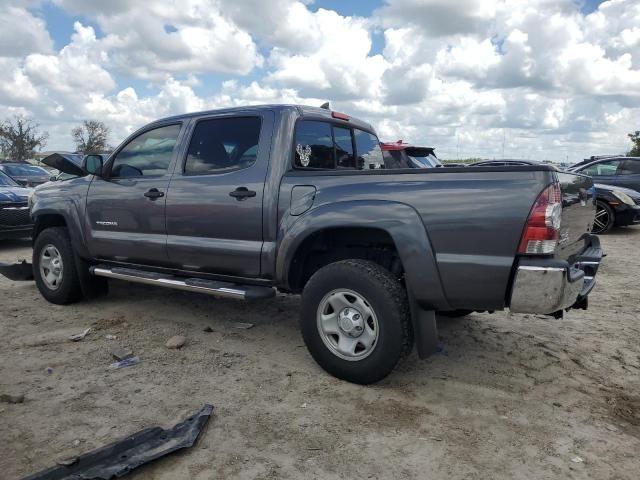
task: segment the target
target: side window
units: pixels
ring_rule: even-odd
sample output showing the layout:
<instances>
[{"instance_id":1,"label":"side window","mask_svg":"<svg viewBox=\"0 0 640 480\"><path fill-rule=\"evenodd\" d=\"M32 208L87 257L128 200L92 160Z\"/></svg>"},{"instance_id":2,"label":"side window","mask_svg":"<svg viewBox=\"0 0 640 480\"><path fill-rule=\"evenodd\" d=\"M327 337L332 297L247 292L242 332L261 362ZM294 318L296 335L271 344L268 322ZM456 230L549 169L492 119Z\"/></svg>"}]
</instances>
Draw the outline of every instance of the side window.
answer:
<instances>
[{"instance_id":1,"label":"side window","mask_svg":"<svg viewBox=\"0 0 640 480\"><path fill-rule=\"evenodd\" d=\"M625 175L640 174L640 160L625 160L619 172L620 175Z\"/></svg>"},{"instance_id":2,"label":"side window","mask_svg":"<svg viewBox=\"0 0 640 480\"><path fill-rule=\"evenodd\" d=\"M384 167L386 169L394 169L411 168L407 160L408 160L406 153L402 150L390 150L386 151L383 151Z\"/></svg>"},{"instance_id":3,"label":"side window","mask_svg":"<svg viewBox=\"0 0 640 480\"><path fill-rule=\"evenodd\" d=\"M353 149L351 130L347 128L342 128L333 126L333 130L336 156L336 169L356 169L356 164Z\"/></svg>"},{"instance_id":4,"label":"side window","mask_svg":"<svg viewBox=\"0 0 640 480\"><path fill-rule=\"evenodd\" d=\"M295 166L305 168L330 169L334 169L334 152L331 125L330 123L318 121L301 121L297 124L295 136Z\"/></svg>"},{"instance_id":5,"label":"side window","mask_svg":"<svg viewBox=\"0 0 640 480\"><path fill-rule=\"evenodd\" d=\"M198 175L220 173L237 170L249 167L256 162L260 135L261 121L260 117L231 117L205 120L199 121L196 125L190 142L184 169L184 173L188 175Z\"/></svg>"},{"instance_id":6,"label":"side window","mask_svg":"<svg viewBox=\"0 0 640 480\"><path fill-rule=\"evenodd\" d=\"M355 140L357 156L356 164L358 169L376 169L385 168L383 157L379 141L375 135L358 129L354 129Z\"/></svg>"},{"instance_id":7,"label":"side window","mask_svg":"<svg viewBox=\"0 0 640 480\"><path fill-rule=\"evenodd\" d=\"M117 178L149 176L164 175L168 169L181 127L180 125L172 125L154 129L143 133L131 141L116 155L111 168L111 177Z\"/></svg>"},{"instance_id":8,"label":"side window","mask_svg":"<svg viewBox=\"0 0 640 480\"><path fill-rule=\"evenodd\" d=\"M594 164L580 171L582 173L591 176L611 176L615 175L622 160L611 160Z\"/></svg>"}]
</instances>

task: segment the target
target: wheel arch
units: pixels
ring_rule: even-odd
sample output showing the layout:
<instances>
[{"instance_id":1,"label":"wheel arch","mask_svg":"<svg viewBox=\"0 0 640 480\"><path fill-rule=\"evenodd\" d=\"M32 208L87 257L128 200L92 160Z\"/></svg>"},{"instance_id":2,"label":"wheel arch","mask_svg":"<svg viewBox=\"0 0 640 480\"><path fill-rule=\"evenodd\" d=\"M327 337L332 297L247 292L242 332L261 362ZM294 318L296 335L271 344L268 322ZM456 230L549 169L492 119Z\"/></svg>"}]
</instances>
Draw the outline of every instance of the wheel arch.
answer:
<instances>
[{"instance_id":1,"label":"wheel arch","mask_svg":"<svg viewBox=\"0 0 640 480\"><path fill-rule=\"evenodd\" d=\"M338 244L342 246L352 241L355 235L371 240L375 244L388 247L390 251L396 253L404 276L407 289L420 304L430 308L445 310L450 308L443 290L434 252L423 223L419 215L412 207L398 202L378 201L352 201L348 202L336 202L320 206L299 217L293 217L292 223L283 222L280 242L276 260L276 277L281 287L298 292L310 275L308 271L301 275L299 270L304 268L310 247L321 237L330 238L335 242L335 234L344 234ZM337 255L335 262L344 258Z\"/></svg>"}]
</instances>

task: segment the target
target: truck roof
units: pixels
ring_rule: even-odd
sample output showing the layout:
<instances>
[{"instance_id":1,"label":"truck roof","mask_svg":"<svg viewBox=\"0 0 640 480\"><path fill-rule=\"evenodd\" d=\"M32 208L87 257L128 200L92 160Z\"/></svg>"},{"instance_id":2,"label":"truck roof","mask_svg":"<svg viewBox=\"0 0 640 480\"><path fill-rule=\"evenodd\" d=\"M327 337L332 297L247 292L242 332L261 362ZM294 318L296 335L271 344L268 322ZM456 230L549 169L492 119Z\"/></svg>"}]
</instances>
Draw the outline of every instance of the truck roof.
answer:
<instances>
[{"instance_id":1,"label":"truck roof","mask_svg":"<svg viewBox=\"0 0 640 480\"><path fill-rule=\"evenodd\" d=\"M328 119L333 119L346 121L352 126L371 131L375 131L370 124L357 118L328 109L313 106L290 104L266 104L262 105L254 105L233 107L203 111L193 112L161 118L151 123L157 123L175 120L181 120L198 116L226 113L257 112L268 110L279 112L296 110L300 116L321 117L325 117Z\"/></svg>"}]
</instances>

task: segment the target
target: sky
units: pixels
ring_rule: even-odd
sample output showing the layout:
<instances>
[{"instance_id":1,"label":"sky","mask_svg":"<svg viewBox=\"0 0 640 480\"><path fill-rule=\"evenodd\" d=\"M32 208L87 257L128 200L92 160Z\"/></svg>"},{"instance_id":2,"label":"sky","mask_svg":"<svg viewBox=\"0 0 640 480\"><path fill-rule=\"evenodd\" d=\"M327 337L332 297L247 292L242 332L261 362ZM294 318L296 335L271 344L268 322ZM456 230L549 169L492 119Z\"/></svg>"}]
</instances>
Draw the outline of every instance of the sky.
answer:
<instances>
[{"instance_id":1,"label":"sky","mask_svg":"<svg viewBox=\"0 0 640 480\"><path fill-rule=\"evenodd\" d=\"M49 135L46 150L73 150L71 129L86 119L103 120L111 130L110 143L115 146L136 129L155 119L180 113L251 104L280 103L319 105L330 100L332 108L370 121L383 141L403 140L421 146L434 146L440 158L524 158L575 162L591 155L616 154L630 149L627 133L640 129L640 0L401 0L355 1L321 0L0 0L0 120L19 114L33 117Z\"/></svg>"}]
</instances>

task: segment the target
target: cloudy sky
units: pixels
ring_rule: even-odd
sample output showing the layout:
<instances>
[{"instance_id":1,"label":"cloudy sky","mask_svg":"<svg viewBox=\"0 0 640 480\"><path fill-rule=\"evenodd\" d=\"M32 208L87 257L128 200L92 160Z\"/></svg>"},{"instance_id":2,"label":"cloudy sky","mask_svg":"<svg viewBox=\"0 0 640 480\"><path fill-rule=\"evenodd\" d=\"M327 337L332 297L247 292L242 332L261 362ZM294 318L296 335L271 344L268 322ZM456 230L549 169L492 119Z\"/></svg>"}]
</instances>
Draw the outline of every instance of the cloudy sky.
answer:
<instances>
[{"instance_id":1,"label":"cloudy sky","mask_svg":"<svg viewBox=\"0 0 640 480\"><path fill-rule=\"evenodd\" d=\"M34 117L51 135L46 149L71 149L70 129L84 119L102 119L112 130L111 143L115 145L134 129L154 119L176 113L238 105L282 102L318 105L330 99L334 108L371 121L383 140L403 140L434 147L443 158L489 157L529 158L576 161L590 155L622 152L630 148L625 134L640 127L640 0L391 0L363 1L315 0L0 0L0 118L22 113Z\"/></svg>"}]
</instances>

